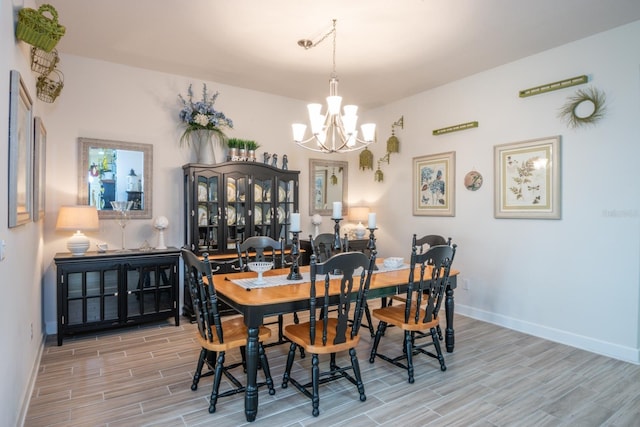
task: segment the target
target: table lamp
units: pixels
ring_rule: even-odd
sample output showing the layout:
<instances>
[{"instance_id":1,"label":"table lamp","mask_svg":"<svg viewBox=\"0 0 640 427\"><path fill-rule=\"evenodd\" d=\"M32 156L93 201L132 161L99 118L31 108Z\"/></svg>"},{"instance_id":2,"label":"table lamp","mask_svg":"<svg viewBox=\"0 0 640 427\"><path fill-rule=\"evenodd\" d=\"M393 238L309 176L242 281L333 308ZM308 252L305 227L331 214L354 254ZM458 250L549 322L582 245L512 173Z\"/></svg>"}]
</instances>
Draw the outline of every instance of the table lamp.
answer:
<instances>
[{"instance_id":1,"label":"table lamp","mask_svg":"<svg viewBox=\"0 0 640 427\"><path fill-rule=\"evenodd\" d=\"M351 207L349 210L349 219L355 222L357 221L358 223L354 231L357 239L363 239L366 233L366 229L362 223L362 221L366 220L370 211L368 207Z\"/></svg>"},{"instance_id":2,"label":"table lamp","mask_svg":"<svg viewBox=\"0 0 640 427\"><path fill-rule=\"evenodd\" d=\"M62 206L59 211L56 226L56 230L60 230L75 231L75 233L67 242L67 247L73 256L84 256L90 245L89 239L84 235L82 231L97 231L99 227L98 213L95 206L83 206L77 205L75 206Z\"/></svg>"}]
</instances>

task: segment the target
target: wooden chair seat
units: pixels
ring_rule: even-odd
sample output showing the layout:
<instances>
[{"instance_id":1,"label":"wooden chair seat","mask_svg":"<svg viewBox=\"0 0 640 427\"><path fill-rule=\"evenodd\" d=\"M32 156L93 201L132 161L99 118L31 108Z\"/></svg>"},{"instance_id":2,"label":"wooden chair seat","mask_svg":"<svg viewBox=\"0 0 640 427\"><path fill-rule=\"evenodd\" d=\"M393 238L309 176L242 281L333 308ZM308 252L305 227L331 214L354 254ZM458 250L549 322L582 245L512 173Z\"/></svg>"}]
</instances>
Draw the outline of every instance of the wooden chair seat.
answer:
<instances>
[{"instance_id":1,"label":"wooden chair seat","mask_svg":"<svg viewBox=\"0 0 640 427\"><path fill-rule=\"evenodd\" d=\"M399 305L397 306L393 306L376 309L372 311L373 316L378 319L385 322L389 325L393 325L407 331L423 331L439 325L439 317L436 316L434 319L428 322L405 322L405 305ZM416 310L413 306L410 310L409 318L411 319L415 318Z\"/></svg>"},{"instance_id":2,"label":"wooden chair seat","mask_svg":"<svg viewBox=\"0 0 640 427\"><path fill-rule=\"evenodd\" d=\"M248 332L242 317L235 317L230 319L222 321L221 325L224 332L224 342L220 343L218 337L214 334L211 341L199 334L197 336L199 345L207 350L217 352L230 350L236 348L240 348L245 346L247 340ZM272 332L268 327L262 326L259 329L258 338L259 342L263 342L270 338Z\"/></svg>"},{"instance_id":3,"label":"wooden chair seat","mask_svg":"<svg viewBox=\"0 0 640 427\"><path fill-rule=\"evenodd\" d=\"M334 342L336 335L336 328L338 321L334 318L328 319L327 344L323 346L320 339L316 339L317 344L311 344L310 335L311 322L306 322L298 324L286 325L284 333L287 338L296 344L304 348L305 352L319 354L329 354L348 350L358 345L360 337L356 335L352 337L350 327L346 332L346 342L338 344L328 344ZM317 322L315 326L316 332L316 337L322 336L322 332L323 326L322 322Z\"/></svg>"}]
</instances>

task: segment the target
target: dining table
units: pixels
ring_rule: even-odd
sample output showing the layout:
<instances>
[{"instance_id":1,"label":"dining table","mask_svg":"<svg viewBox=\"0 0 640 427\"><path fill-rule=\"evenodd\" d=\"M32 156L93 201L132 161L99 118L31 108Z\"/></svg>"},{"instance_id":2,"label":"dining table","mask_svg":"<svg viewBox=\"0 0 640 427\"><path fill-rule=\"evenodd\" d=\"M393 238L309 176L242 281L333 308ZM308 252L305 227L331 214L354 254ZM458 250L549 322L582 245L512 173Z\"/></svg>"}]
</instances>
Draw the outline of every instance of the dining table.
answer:
<instances>
[{"instance_id":1,"label":"dining table","mask_svg":"<svg viewBox=\"0 0 640 427\"><path fill-rule=\"evenodd\" d=\"M249 271L214 275L213 280L218 298L244 316L244 322L248 331L246 350L245 416L248 422L256 421L258 402L257 373L258 369L258 331L265 317L302 311L309 309L310 288L309 265L299 267L303 279L295 280L286 279L290 268L273 269L263 273L264 284L256 285L257 273ZM382 260L378 259L378 269L372 275L367 299L386 298L406 291L409 277L410 267L407 263L392 269L383 266ZM445 294L445 343L447 352L453 352L455 339L453 326L454 306L454 290L457 286L457 276L459 272L452 269ZM336 275L330 285L330 294L338 296L339 292L340 275ZM317 281L316 286L324 286L324 281Z\"/></svg>"}]
</instances>

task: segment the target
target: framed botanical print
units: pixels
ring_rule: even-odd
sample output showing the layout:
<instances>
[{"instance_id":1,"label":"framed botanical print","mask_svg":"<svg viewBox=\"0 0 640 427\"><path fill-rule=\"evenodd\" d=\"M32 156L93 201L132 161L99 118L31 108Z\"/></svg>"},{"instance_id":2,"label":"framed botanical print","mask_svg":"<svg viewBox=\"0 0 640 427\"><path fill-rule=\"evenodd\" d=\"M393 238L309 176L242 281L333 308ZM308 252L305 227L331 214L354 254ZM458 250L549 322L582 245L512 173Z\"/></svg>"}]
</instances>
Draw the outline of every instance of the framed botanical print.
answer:
<instances>
[{"instance_id":1,"label":"framed botanical print","mask_svg":"<svg viewBox=\"0 0 640 427\"><path fill-rule=\"evenodd\" d=\"M34 171L33 176L33 209L32 216L34 222L44 217L45 209L45 197L46 193L45 180L46 143L46 129L40 117L36 117L34 121L34 152L33 167Z\"/></svg>"},{"instance_id":2,"label":"framed botanical print","mask_svg":"<svg viewBox=\"0 0 640 427\"><path fill-rule=\"evenodd\" d=\"M455 216L455 152L442 153L413 158L413 215L426 216Z\"/></svg>"},{"instance_id":3,"label":"framed botanical print","mask_svg":"<svg viewBox=\"0 0 640 427\"><path fill-rule=\"evenodd\" d=\"M32 142L33 134L32 129L33 123L32 112L33 102L18 70L10 70L10 81L9 130L9 183L8 224L10 228L25 224L31 220L32 204L32 165L33 159L32 154L33 146Z\"/></svg>"},{"instance_id":4,"label":"framed botanical print","mask_svg":"<svg viewBox=\"0 0 640 427\"><path fill-rule=\"evenodd\" d=\"M559 219L561 219L560 172L560 135L544 138L494 146L494 172L495 176L494 217L499 218Z\"/></svg>"}]
</instances>

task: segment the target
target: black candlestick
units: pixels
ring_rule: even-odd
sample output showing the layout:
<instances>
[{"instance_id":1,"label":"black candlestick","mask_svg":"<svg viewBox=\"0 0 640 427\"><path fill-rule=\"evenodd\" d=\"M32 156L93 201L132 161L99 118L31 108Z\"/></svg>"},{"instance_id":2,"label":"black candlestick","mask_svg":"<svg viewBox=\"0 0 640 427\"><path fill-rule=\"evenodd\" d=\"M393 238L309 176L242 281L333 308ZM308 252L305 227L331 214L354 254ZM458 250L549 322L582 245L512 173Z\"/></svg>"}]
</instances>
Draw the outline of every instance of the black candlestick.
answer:
<instances>
[{"instance_id":1,"label":"black candlestick","mask_svg":"<svg viewBox=\"0 0 640 427\"><path fill-rule=\"evenodd\" d=\"M342 244L340 236L340 228L339 224L342 218L333 218L331 219L335 221L334 232L334 248L335 252L341 251L342 249Z\"/></svg>"},{"instance_id":2,"label":"black candlestick","mask_svg":"<svg viewBox=\"0 0 640 427\"><path fill-rule=\"evenodd\" d=\"M367 245L367 249L369 252L369 257L376 249L375 239L374 232L377 228L369 228L370 233L369 237L369 241ZM374 270L378 270L378 269L377 265L374 265Z\"/></svg>"},{"instance_id":3,"label":"black candlestick","mask_svg":"<svg viewBox=\"0 0 640 427\"><path fill-rule=\"evenodd\" d=\"M291 254L292 260L292 264L290 268L290 272L287 277L288 280L301 280L302 276L300 272L298 261L300 253L299 248L299 241L298 237L300 232L294 231L293 230Z\"/></svg>"}]
</instances>

